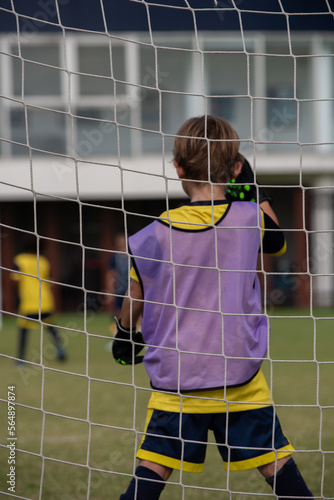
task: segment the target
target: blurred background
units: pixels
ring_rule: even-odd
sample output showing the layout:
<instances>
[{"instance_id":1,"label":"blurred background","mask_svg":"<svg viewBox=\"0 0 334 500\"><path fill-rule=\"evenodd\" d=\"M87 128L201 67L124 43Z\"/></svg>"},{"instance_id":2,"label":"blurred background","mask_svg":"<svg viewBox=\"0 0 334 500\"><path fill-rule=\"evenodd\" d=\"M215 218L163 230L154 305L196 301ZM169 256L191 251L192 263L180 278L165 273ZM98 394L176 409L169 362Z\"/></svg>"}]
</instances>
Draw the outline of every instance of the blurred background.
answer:
<instances>
[{"instance_id":1,"label":"blurred background","mask_svg":"<svg viewBox=\"0 0 334 500\"><path fill-rule=\"evenodd\" d=\"M27 231L36 232L45 243L46 254L51 262L57 308L63 311L73 311L81 305L88 290L88 307L104 309L98 293L109 288L104 279L118 232L130 234L144 226L163 211L178 205L185 198L171 163L173 135L188 117L206 113L215 114L229 121L240 135L242 152L254 168L257 180L271 195L288 243L287 255L275 261L266 257L264 264L268 307L329 307L334 305L333 211L334 189L334 47L333 14L329 12L329 2L283 1L284 13L276 1L235 1L236 8L228 1L190 0L188 9L182 0L156 1L151 5L140 1L116 0L104 3L72 0L33 2L4 0L0 12L0 194L2 293L3 310L13 312L16 306L10 276L13 256L19 251L22 234Z\"/></svg>"}]
</instances>

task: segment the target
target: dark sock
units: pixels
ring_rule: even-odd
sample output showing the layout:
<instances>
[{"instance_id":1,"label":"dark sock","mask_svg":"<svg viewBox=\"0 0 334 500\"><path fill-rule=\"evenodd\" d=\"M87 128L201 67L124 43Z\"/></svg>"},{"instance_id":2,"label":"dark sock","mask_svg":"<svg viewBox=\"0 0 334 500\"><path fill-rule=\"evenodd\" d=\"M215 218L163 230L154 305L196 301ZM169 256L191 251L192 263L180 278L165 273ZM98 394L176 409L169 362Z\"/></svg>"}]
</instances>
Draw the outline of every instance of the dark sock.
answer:
<instances>
[{"instance_id":1,"label":"dark sock","mask_svg":"<svg viewBox=\"0 0 334 500\"><path fill-rule=\"evenodd\" d=\"M21 328L19 332L19 345L18 358L22 360L23 359L25 359L25 354L27 338L27 333L28 333L26 328Z\"/></svg>"},{"instance_id":2,"label":"dark sock","mask_svg":"<svg viewBox=\"0 0 334 500\"><path fill-rule=\"evenodd\" d=\"M120 500L158 500L163 489L164 489L165 483L161 476L154 471L148 468L142 466L138 466L135 473L135 477L131 481L127 490L127 492L121 495Z\"/></svg>"},{"instance_id":3,"label":"dark sock","mask_svg":"<svg viewBox=\"0 0 334 500\"><path fill-rule=\"evenodd\" d=\"M60 337L56 328L51 325L49 327L49 331L51 335L53 338L55 345L57 349L57 355L58 359L63 360L67 359L66 358L66 352L63 346L62 341Z\"/></svg>"},{"instance_id":4,"label":"dark sock","mask_svg":"<svg viewBox=\"0 0 334 500\"><path fill-rule=\"evenodd\" d=\"M294 497L302 499L313 497L298 469L297 465L291 457L278 472L276 475L266 479L268 483L273 489L275 494L282 500L296 500Z\"/></svg>"}]
</instances>

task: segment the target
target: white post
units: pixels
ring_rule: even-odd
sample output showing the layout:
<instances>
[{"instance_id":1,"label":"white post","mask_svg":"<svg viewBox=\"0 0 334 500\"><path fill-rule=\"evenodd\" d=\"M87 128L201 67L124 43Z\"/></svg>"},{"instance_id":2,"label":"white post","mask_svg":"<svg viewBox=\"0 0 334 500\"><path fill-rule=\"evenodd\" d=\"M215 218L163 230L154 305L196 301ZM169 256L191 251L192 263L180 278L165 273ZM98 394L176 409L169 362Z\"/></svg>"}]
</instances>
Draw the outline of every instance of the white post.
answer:
<instances>
[{"instance_id":1,"label":"white post","mask_svg":"<svg viewBox=\"0 0 334 500\"><path fill-rule=\"evenodd\" d=\"M14 92L12 77L13 73L12 64L13 66L13 58L2 54L11 54L11 48L9 38L3 36L0 40L0 49L2 53L0 56L1 67L2 71L0 73L0 92L2 96L12 97ZM11 101L6 99L2 99L0 118L0 127L1 137L8 139L12 139L11 135L12 131L11 128L10 107ZM12 147L10 142L2 141L2 157L9 157L11 154Z\"/></svg>"},{"instance_id":2,"label":"white post","mask_svg":"<svg viewBox=\"0 0 334 500\"><path fill-rule=\"evenodd\" d=\"M192 52L190 57L191 61L191 68L188 74L187 87L188 94L203 95L208 86L207 77L204 73L202 63L203 65L203 55L195 50L199 49L198 43L198 39L194 38L193 42L193 46L194 52ZM186 114L187 118L191 116L197 116L202 115L206 112L205 105L205 100L198 97L194 97L194 98L186 100L187 104Z\"/></svg>"},{"instance_id":3,"label":"white post","mask_svg":"<svg viewBox=\"0 0 334 500\"><path fill-rule=\"evenodd\" d=\"M140 128L141 124L141 102L142 100L140 87L135 86L139 84L140 72L140 60L139 45L136 43L131 43L126 45L125 50L125 65L126 81L132 83L126 87L128 88L127 93L130 100L129 104L130 114L130 126L133 127L130 132L131 140L131 152L134 157L142 155L142 141L140 132L136 129ZM132 39L135 39L134 35Z\"/></svg>"},{"instance_id":4,"label":"white post","mask_svg":"<svg viewBox=\"0 0 334 500\"><path fill-rule=\"evenodd\" d=\"M313 109L313 134L314 142L319 146L316 146L317 152L325 153L333 149L333 128L332 107L331 103L333 83L332 58L329 54L328 48L321 37L317 35L313 40L312 76L312 96L314 100Z\"/></svg>"},{"instance_id":5,"label":"white post","mask_svg":"<svg viewBox=\"0 0 334 500\"><path fill-rule=\"evenodd\" d=\"M267 100L263 98L267 95L267 80L266 57L267 56L261 55L254 57L254 68L253 75L254 94L257 99L253 99L253 113L254 117L253 122L253 139L258 140L260 139L266 129L267 125L266 113L267 109ZM265 54L266 48L266 42L265 37L261 34L257 34L254 39L254 50L255 54ZM267 146L262 144L262 150L265 150Z\"/></svg>"},{"instance_id":6,"label":"white post","mask_svg":"<svg viewBox=\"0 0 334 500\"><path fill-rule=\"evenodd\" d=\"M66 39L66 43L63 41L60 46L60 55L61 67L66 70L61 72L61 98L65 111L73 114L77 114L77 110L79 94L79 77L77 74L79 71L79 66L78 62L79 58L78 49L78 42L75 36L67 35ZM75 152L77 140L77 134L76 127L72 128L72 120L65 120L66 134L66 152L68 155L75 156Z\"/></svg>"}]
</instances>

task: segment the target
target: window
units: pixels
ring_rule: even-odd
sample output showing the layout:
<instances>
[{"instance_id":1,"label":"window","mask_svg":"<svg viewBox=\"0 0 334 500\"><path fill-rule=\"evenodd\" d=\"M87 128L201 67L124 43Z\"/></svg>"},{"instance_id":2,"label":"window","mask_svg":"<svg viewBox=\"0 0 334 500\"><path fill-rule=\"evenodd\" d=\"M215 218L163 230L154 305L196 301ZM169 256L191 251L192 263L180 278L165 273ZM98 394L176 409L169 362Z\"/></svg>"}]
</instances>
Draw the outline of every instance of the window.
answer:
<instances>
[{"instance_id":1,"label":"window","mask_svg":"<svg viewBox=\"0 0 334 500\"><path fill-rule=\"evenodd\" d=\"M17 56L12 58L13 68L13 83L15 96L21 96L22 92L27 96L36 96L55 95L59 96L61 92L61 75L59 49L58 45L48 45L44 46L22 46L20 56L16 47L13 53Z\"/></svg>"},{"instance_id":2,"label":"window","mask_svg":"<svg viewBox=\"0 0 334 500\"><path fill-rule=\"evenodd\" d=\"M250 140L258 141L264 149L279 147L289 150L289 143L300 141L311 144L324 138L330 144L334 128L333 110L334 70L332 38L292 36L292 57L289 51L284 36L279 34L247 34L245 51L240 39L230 32L225 40L214 34L199 35L199 47L190 34L156 35L153 47L144 34L137 34L137 42L110 38L105 34L69 34L64 48L64 38L54 33L35 36L16 45L15 38L0 37L3 48L0 55L1 94L0 103L0 130L3 141L0 145L0 155L12 156L26 154L28 146L43 152L71 155L73 148L78 157L150 154L161 154L163 145L168 155L173 135L187 118L208 112L226 119L234 126L246 146ZM318 63L327 77L317 82L315 68ZM324 123L319 125L319 116L325 116ZM315 125L314 112L319 126Z\"/></svg>"},{"instance_id":3,"label":"window","mask_svg":"<svg viewBox=\"0 0 334 500\"><path fill-rule=\"evenodd\" d=\"M125 62L124 47L116 46L111 49L107 46L79 46L78 51L79 69L79 89L80 95L85 96L96 95L113 96L114 92L114 80L125 81Z\"/></svg>"}]
</instances>

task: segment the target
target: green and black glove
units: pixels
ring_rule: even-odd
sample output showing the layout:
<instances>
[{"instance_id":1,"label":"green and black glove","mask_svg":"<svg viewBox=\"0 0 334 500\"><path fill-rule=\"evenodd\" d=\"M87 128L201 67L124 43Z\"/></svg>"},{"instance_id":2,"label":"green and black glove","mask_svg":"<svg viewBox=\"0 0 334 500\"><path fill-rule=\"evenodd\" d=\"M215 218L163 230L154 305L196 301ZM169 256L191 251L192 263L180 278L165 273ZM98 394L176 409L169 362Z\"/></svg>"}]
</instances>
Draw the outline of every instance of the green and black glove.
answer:
<instances>
[{"instance_id":1,"label":"green and black glove","mask_svg":"<svg viewBox=\"0 0 334 500\"><path fill-rule=\"evenodd\" d=\"M145 347L145 343L141 332L136 332L135 328L132 331L123 327L120 322L116 317L115 319L117 331L112 347L112 352L115 359L117 363L124 365L129 365L141 363L143 360L144 356L138 356L141 350Z\"/></svg>"},{"instance_id":2,"label":"green and black glove","mask_svg":"<svg viewBox=\"0 0 334 500\"><path fill-rule=\"evenodd\" d=\"M257 191L255 183L254 174L250 165L248 161L244 159L242 168L240 173L236 179L231 179L228 185L226 192L226 199L229 201L250 201L257 202ZM259 200L259 204L267 200L272 205L272 198L268 194L262 187L258 189Z\"/></svg>"}]
</instances>

